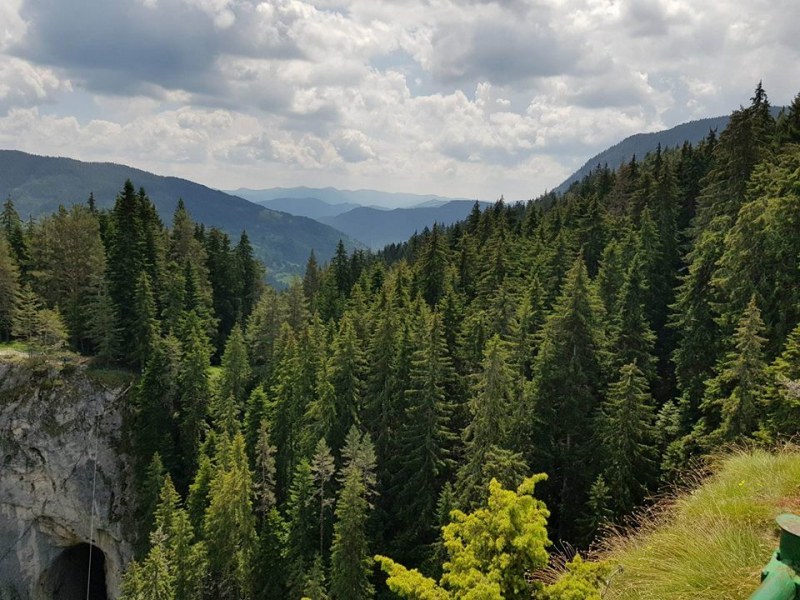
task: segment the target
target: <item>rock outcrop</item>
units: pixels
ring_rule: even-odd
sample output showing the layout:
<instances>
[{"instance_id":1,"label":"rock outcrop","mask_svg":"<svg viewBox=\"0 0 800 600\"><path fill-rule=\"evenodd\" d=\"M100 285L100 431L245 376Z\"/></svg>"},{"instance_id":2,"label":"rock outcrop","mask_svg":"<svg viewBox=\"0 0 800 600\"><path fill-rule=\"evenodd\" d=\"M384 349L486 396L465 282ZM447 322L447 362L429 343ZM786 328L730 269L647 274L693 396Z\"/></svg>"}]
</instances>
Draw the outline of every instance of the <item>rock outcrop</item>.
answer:
<instances>
[{"instance_id":1,"label":"rock outcrop","mask_svg":"<svg viewBox=\"0 0 800 600\"><path fill-rule=\"evenodd\" d=\"M30 359L7 352L0 356L0 599L36 600L85 597L87 582L95 598L114 598L118 596L123 569L132 556L132 547L125 537L132 513L129 501L130 469L120 449L125 384L119 381L105 382L79 364ZM93 573L89 575L90 551Z\"/></svg>"}]
</instances>

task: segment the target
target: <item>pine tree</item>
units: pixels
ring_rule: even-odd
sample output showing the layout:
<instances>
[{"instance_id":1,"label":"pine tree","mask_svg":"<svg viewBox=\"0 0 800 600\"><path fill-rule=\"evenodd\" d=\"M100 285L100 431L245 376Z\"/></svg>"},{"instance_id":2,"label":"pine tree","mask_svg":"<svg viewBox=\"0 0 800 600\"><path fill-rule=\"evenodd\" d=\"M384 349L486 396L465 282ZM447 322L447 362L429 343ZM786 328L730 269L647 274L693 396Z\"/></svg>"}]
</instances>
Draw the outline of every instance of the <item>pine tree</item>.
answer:
<instances>
[{"instance_id":1,"label":"pine tree","mask_svg":"<svg viewBox=\"0 0 800 600\"><path fill-rule=\"evenodd\" d=\"M161 530L157 530L151 534L151 548L146 558L139 569L133 568L127 582L122 584L124 591L122 596L123 600L176 600L175 585L175 577L168 561L165 536Z\"/></svg>"},{"instance_id":2,"label":"pine tree","mask_svg":"<svg viewBox=\"0 0 800 600\"><path fill-rule=\"evenodd\" d=\"M334 599L369 599L374 595L374 589L370 580L373 562L369 552L369 541L367 533L367 522L371 505L369 500L374 483L374 450L368 436L362 438L353 427L348 435L348 442L343 452L344 464L339 477L342 484L337 500L335 512L336 519L333 542L331 550L331 594Z\"/></svg>"},{"instance_id":3,"label":"pine tree","mask_svg":"<svg viewBox=\"0 0 800 600\"><path fill-rule=\"evenodd\" d=\"M303 600L328 600L326 589L325 573L322 558L319 554L316 555L309 572L306 581Z\"/></svg>"},{"instance_id":4,"label":"pine tree","mask_svg":"<svg viewBox=\"0 0 800 600\"><path fill-rule=\"evenodd\" d=\"M208 504L211 482L214 476L214 466L212 460L204 449L201 449L198 459L198 467L193 481L189 487L186 505L192 526L198 531L202 531L203 520Z\"/></svg>"},{"instance_id":5,"label":"pine tree","mask_svg":"<svg viewBox=\"0 0 800 600\"><path fill-rule=\"evenodd\" d=\"M489 456L495 449L507 447L514 394L513 385L513 375L508 365L509 357L499 336L495 335L487 344L485 349L482 370L473 388L470 404L471 421L463 433L466 449L466 462L459 471L456 491L461 506L470 507L482 499L480 495L485 492L489 481L498 474L487 473L485 469Z\"/></svg>"},{"instance_id":6,"label":"pine tree","mask_svg":"<svg viewBox=\"0 0 800 600\"><path fill-rule=\"evenodd\" d=\"M768 376L768 384L765 394L768 416L768 429L773 436L782 436L791 437L800 434L800 383L800 323L794 329L788 337L782 352L769 367Z\"/></svg>"},{"instance_id":7,"label":"pine tree","mask_svg":"<svg viewBox=\"0 0 800 600\"><path fill-rule=\"evenodd\" d=\"M438 224L434 224L430 234L427 238L416 266L419 291L427 303L432 307L436 306L444 293L445 273L448 263L446 240Z\"/></svg>"},{"instance_id":8,"label":"pine tree","mask_svg":"<svg viewBox=\"0 0 800 600\"><path fill-rule=\"evenodd\" d=\"M728 441L750 436L759 425L760 407L765 388L767 367L763 354L763 349L766 339L760 336L765 328L754 296L740 318L733 339L734 349L726 354L718 364L715 377L706 382L707 388L702 407L710 414L710 424L718 424L717 431Z\"/></svg>"},{"instance_id":9,"label":"pine tree","mask_svg":"<svg viewBox=\"0 0 800 600\"><path fill-rule=\"evenodd\" d=\"M269 434L269 424L266 419L262 419L259 426L257 440L255 446L255 489L256 508L263 519L276 504L275 488L276 484L276 469L275 458L276 448L271 444Z\"/></svg>"},{"instance_id":10,"label":"pine tree","mask_svg":"<svg viewBox=\"0 0 800 600\"><path fill-rule=\"evenodd\" d=\"M264 277L263 268L255 258L253 249L246 232L244 230L234 250L238 277L240 281L241 297L242 302L240 319L243 321L251 314L263 287L262 281Z\"/></svg>"},{"instance_id":11,"label":"pine tree","mask_svg":"<svg viewBox=\"0 0 800 600\"><path fill-rule=\"evenodd\" d=\"M612 492L601 474L595 480L590 489L585 511L584 515L579 524L585 533L585 539L590 543L597 533L601 531L604 527L611 523L614 517L614 513L611 508L613 500Z\"/></svg>"},{"instance_id":12,"label":"pine tree","mask_svg":"<svg viewBox=\"0 0 800 600\"><path fill-rule=\"evenodd\" d=\"M11 333L14 311L19 288L19 272L16 264L11 256L9 246L5 239L0 236L0 339L4 340L8 340Z\"/></svg>"},{"instance_id":13,"label":"pine tree","mask_svg":"<svg viewBox=\"0 0 800 600\"><path fill-rule=\"evenodd\" d=\"M169 471L173 474L177 472L178 457L177 446L177 424L173 419L177 399L178 365L176 358L179 354L177 341L173 338L157 339L149 356L141 378L136 388L135 397L137 411L136 415L135 444L138 456L147 461L155 453L159 453Z\"/></svg>"},{"instance_id":14,"label":"pine tree","mask_svg":"<svg viewBox=\"0 0 800 600\"><path fill-rule=\"evenodd\" d=\"M177 403L179 423L179 440L181 463L178 480L180 488L185 490L188 485L190 473L196 469L196 459L205 425L211 393L210 383L208 375L211 351L206 336L204 325L194 312L190 312L185 318L182 327L181 355L178 367Z\"/></svg>"},{"instance_id":15,"label":"pine tree","mask_svg":"<svg viewBox=\"0 0 800 600\"><path fill-rule=\"evenodd\" d=\"M219 386L219 396L223 398L231 398L239 413L243 410L249 391L251 372L245 339L240 327L235 324L226 343L224 352L221 359L222 373Z\"/></svg>"},{"instance_id":16,"label":"pine tree","mask_svg":"<svg viewBox=\"0 0 800 600\"><path fill-rule=\"evenodd\" d=\"M278 480L280 487L285 489L299 457L301 438L300 432L308 400L305 393L301 358L295 336L288 324L283 323L279 343L280 349L276 354L279 358L277 365L275 382L270 393L275 403L274 437L278 450L277 458Z\"/></svg>"},{"instance_id":17,"label":"pine tree","mask_svg":"<svg viewBox=\"0 0 800 600\"><path fill-rule=\"evenodd\" d=\"M746 186L756 164L770 153L771 136L774 125L765 92L759 83L749 107L733 112L727 127L714 147L714 165L704 180L703 190L698 200L697 213L691 227L690 234L692 247L686 257L688 268L679 285L673 310L672 326L678 335L677 346L673 356L678 387L686 399L691 413L696 413L697 404L704 394L705 380L712 376L720 351L721 335L715 307L721 300L712 285L723 249L725 233L730 227L745 199Z\"/></svg>"},{"instance_id":18,"label":"pine tree","mask_svg":"<svg viewBox=\"0 0 800 600\"><path fill-rule=\"evenodd\" d=\"M796 146L790 146L770 160L761 163L753 170L748 189L748 200L739 210L735 221L725 235L723 251L712 283L724 301L719 307L721 321L726 329L732 327L752 296L756 294L765 324L765 336L768 340L765 350L770 358L776 355L792 327L800 318L800 288L797 284L797 274L800 269L800 237L796 233L800 225L800 195L796 191L800 181L800 154Z\"/></svg>"},{"instance_id":19,"label":"pine tree","mask_svg":"<svg viewBox=\"0 0 800 600\"><path fill-rule=\"evenodd\" d=\"M27 242L20 217L14 206L13 200L9 196L4 203L2 213L0 213L0 224L5 235L5 240L8 244L15 263L24 273L28 266L29 255Z\"/></svg>"},{"instance_id":20,"label":"pine tree","mask_svg":"<svg viewBox=\"0 0 800 600\"><path fill-rule=\"evenodd\" d=\"M303 290L309 305L311 312L315 312L317 305L316 297L320 290L321 286L321 273L314 252L312 248L306 267L302 283Z\"/></svg>"},{"instance_id":21,"label":"pine tree","mask_svg":"<svg viewBox=\"0 0 800 600\"><path fill-rule=\"evenodd\" d=\"M12 323L11 332L14 337L29 341L35 341L37 335L39 323L39 313L41 310L41 304L39 298L27 283L18 289L14 304L14 308L12 314Z\"/></svg>"},{"instance_id":22,"label":"pine tree","mask_svg":"<svg viewBox=\"0 0 800 600\"><path fill-rule=\"evenodd\" d=\"M366 367L366 360L363 347L358 340L353 319L348 313L341 320L338 331L332 342L330 364L330 381L334 392L336 420L327 438L332 448L341 448L347 433L352 425L358 422L358 416L362 406L363 389Z\"/></svg>"},{"instance_id":23,"label":"pine tree","mask_svg":"<svg viewBox=\"0 0 800 600\"><path fill-rule=\"evenodd\" d=\"M104 274L95 281L88 305L87 335L94 347L94 352L99 360L109 362L114 360L119 356L121 343L120 334L115 306L109 293L107 280Z\"/></svg>"},{"instance_id":24,"label":"pine tree","mask_svg":"<svg viewBox=\"0 0 800 600\"><path fill-rule=\"evenodd\" d=\"M452 408L445 394L445 384L451 377L451 365L442 334L441 317L437 314L422 314L417 335L419 346L413 353L408 385L405 392L406 411L400 426L398 445L399 449L392 494L395 499L395 513L401 525L404 538L403 545L409 548L421 548L424 544L432 542L432 522L439 490L453 467L452 451L456 437L449 424Z\"/></svg>"},{"instance_id":25,"label":"pine tree","mask_svg":"<svg viewBox=\"0 0 800 600\"><path fill-rule=\"evenodd\" d=\"M317 507L314 497L315 484L309 462L303 458L296 466L289 491L286 510L288 523L285 551L289 597L300 597L305 583L305 576L310 566L311 557L316 553L318 544Z\"/></svg>"},{"instance_id":26,"label":"pine tree","mask_svg":"<svg viewBox=\"0 0 800 600\"><path fill-rule=\"evenodd\" d=\"M149 357L153 351L159 337L160 326L157 320L156 307L149 277L146 272L141 271L136 281L133 310L131 312L131 322L127 333L133 334L131 348L128 354L130 360L141 367L147 364Z\"/></svg>"},{"instance_id":27,"label":"pine tree","mask_svg":"<svg viewBox=\"0 0 800 600\"><path fill-rule=\"evenodd\" d=\"M542 339L535 364L531 392L535 413L531 416L535 431L536 451L533 462L553 474L550 490L556 490L554 507L557 518L559 538L565 538L569 533L567 515L577 514L591 483L593 449L590 444L591 416L599 405L604 378L605 342L601 328L602 308L589 283L587 271L579 256L567 275L563 288L542 330Z\"/></svg>"},{"instance_id":28,"label":"pine tree","mask_svg":"<svg viewBox=\"0 0 800 600\"><path fill-rule=\"evenodd\" d=\"M649 285L645 278L643 261L639 252L636 252L628 269L617 299L617 306L612 316L610 348L613 356L613 366L618 369L627 364L634 363L640 368L649 382L654 382L656 377L654 353L655 336L649 324L649 319L646 313L646 302L649 292Z\"/></svg>"},{"instance_id":29,"label":"pine tree","mask_svg":"<svg viewBox=\"0 0 800 600\"><path fill-rule=\"evenodd\" d=\"M217 460L216 471L210 486L209 505L205 513L203 524L204 538L208 547L209 564L216 597L246 599L251 597L251 577L254 566L253 561L257 544L255 521L252 511L252 476L248 464L243 436L238 432L230 443L227 460Z\"/></svg>"},{"instance_id":30,"label":"pine tree","mask_svg":"<svg viewBox=\"0 0 800 600\"><path fill-rule=\"evenodd\" d=\"M58 306L70 333L70 339L74 348L86 351L90 315L86 309L86 300L105 271L105 253L97 218L84 205L75 205L68 211L62 207L53 215L43 218L34 229L30 244L31 277L34 288L49 306Z\"/></svg>"},{"instance_id":31,"label":"pine tree","mask_svg":"<svg viewBox=\"0 0 800 600\"><path fill-rule=\"evenodd\" d=\"M327 509L333 502L333 498L328 496L328 491L327 486L333 476L335 469L335 465L333 457L324 439L320 439L317 444L315 452L310 464L315 484L315 494L318 498L319 504L319 550L320 556L324 554L325 548L325 518Z\"/></svg>"},{"instance_id":32,"label":"pine tree","mask_svg":"<svg viewBox=\"0 0 800 600\"><path fill-rule=\"evenodd\" d=\"M654 482L656 473L656 457L654 433L654 412L653 401L647 390L648 385L645 376L636 363L629 363L620 368L619 379L609 387L608 395L602 405L597 426L600 450L604 458L604 482L613 493L612 507L616 515L628 514L642 500L649 486ZM594 502L600 502L598 496Z\"/></svg>"}]
</instances>

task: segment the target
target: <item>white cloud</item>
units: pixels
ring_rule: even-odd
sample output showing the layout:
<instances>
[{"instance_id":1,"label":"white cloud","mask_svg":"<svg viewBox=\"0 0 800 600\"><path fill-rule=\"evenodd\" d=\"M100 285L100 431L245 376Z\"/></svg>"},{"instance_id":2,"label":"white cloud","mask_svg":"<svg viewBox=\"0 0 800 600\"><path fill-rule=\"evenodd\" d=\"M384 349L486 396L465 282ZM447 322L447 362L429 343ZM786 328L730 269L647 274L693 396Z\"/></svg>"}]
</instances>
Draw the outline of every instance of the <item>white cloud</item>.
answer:
<instances>
[{"instance_id":1,"label":"white cloud","mask_svg":"<svg viewBox=\"0 0 800 600\"><path fill-rule=\"evenodd\" d=\"M13 107L29 107L54 102L59 92L68 92L72 90L70 80L61 80L52 69L35 66L25 61L12 57L6 57L0 61L0 115Z\"/></svg>"},{"instance_id":2,"label":"white cloud","mask_svg":"<svg viewBox=\"0 0 800 600\"><path fill-rule=\"evenodd\" d=\"M747 101L756 82L762 78L773 102L789 102L800 82L800 45L794 29L800 18L800 6L793 0L699 3L682 0L143 0L129 4L100 0L8 0L0 4L0 142L3 146L93 160L114 160L155 171L194 178L213 186L330 185L380 188L487 198L531 197L557 183L596 152L630 134L670 126L689 119L723 114Z\"/></svg>"}]
</instances>

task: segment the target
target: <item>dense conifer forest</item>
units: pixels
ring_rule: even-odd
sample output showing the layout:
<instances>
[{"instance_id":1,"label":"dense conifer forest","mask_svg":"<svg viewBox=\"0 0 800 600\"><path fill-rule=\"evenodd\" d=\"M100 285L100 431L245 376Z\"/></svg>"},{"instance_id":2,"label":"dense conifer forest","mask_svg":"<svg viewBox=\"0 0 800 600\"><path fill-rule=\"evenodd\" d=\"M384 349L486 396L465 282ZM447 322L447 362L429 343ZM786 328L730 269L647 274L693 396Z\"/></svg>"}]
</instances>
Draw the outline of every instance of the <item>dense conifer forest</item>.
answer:
<instances>
[{"instance_id":1,"label":"dense conifer forest","mask_svg":"<svg viewBox=\"0 0 800 600\"><path fill-rule=\"evenodd\" d=\"M234 246L223 232L195 225L180 202L170 227L163 226L145 192L126 182L112 210L98 211L91 200L34 222L21 223L10 198L3 207L0 246L0 328L5 339L21 340L37 352L68 346L98 362L141 373L129 397L128 435L137 466L140 550L123 583L124 599L265 598L360 600L370 598L597 598L607 566L575 558L559 581L544 583L535 576L556 544L586 549L605 525L618 523L682 472L691 459L744 440L770 444L800 432L800 96L775 119L760 83L749 103L732 114L727 129L697 144L637 157L615 170L602 164L563 195L548 194L525 204L477 206L466 220L446 228L435 226L379 253L347 252L341 243L330 264L319 265L312 253L303 277L279 293L268 287L245 233Z\"/></svg>"}]
</instances>

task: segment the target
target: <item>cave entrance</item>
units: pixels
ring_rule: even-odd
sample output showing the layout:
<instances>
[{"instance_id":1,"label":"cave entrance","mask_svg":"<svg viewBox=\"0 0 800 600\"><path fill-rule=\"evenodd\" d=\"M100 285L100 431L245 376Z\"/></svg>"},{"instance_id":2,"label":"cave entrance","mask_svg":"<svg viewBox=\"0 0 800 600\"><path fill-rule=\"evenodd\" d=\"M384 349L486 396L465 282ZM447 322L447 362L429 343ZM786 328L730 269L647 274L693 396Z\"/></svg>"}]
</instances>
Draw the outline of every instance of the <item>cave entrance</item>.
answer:
<instances>
[{"instance_id":1,"label":"cave entrance","mask_svg":"<svg viewBox=\"0 0 800 600\"><path fill-rule=\"evenodd\" d=\"M56 559L48 571L45 580L45 587L46 597L55 600L108 600L105 572L105 555L100 549L87 543L83 543L65 549ZM89 570L91 551L91 573Z\"/></svg>"}]
</instances>

